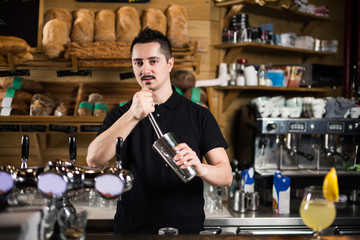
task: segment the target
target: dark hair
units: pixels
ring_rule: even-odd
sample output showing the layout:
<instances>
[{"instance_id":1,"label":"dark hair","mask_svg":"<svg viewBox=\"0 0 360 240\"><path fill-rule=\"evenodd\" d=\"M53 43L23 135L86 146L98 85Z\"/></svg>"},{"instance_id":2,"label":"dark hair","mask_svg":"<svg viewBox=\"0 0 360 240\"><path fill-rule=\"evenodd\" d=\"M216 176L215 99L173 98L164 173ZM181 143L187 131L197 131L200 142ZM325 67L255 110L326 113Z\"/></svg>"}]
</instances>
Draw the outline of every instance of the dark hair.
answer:
<instances>
[{"instance_id":1,"label":"dark hair","mask_svg":"<svg viewBox=\"0 0 360 240\"><path fill-rule=\"evenodd\" d=\"M159 31L147 27L137 35L134 39L131 45L130 52L130 53L132 57L133 48L135 44L139 44L146 43L156 42L160 44L160 51L164 54L167 61L172 57L172 54L171 45L169 41L165 35Z\"/></svg>"}]
</instances>

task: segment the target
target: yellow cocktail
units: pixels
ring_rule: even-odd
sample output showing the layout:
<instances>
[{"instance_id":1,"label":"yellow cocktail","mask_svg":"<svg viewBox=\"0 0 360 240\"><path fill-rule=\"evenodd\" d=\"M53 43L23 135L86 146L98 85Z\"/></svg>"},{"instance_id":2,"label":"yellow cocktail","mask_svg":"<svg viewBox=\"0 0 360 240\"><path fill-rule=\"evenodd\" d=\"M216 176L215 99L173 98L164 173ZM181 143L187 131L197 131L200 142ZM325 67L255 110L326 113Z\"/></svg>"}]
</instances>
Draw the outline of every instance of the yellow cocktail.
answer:
<instances>
[{"instance_id":1,"label":"yellow cocktail","mask_svg":"<svg viewBox=\"0 0 360 240\"><path fill-rule=\"evenodd\" d=\"M313 229L314 231L319 232L324 229L330 226L333 221L334 221L336 214L336 209L334 203L330 201L324 200L314 200L306 201L306 200L301 202L300 209L300 215L304 222L308 227Z\"/></svg>"}]
</instances>

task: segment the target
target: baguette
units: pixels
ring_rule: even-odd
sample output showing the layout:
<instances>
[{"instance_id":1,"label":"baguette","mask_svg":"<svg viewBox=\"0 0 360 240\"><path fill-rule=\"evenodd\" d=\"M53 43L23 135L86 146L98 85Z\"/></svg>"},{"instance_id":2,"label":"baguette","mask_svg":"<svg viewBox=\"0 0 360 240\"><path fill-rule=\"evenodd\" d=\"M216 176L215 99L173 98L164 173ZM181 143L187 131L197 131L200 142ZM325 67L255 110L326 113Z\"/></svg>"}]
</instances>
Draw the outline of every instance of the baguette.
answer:
<instances>
[{"instance_id":1,"label":"baguette","mask_svg":"<svg viewBox=\"0 0 360 240\"><path fill-rule=\"evenodd\" d=\"M22 90L34 93L40 92L43 90L43 86L38 82L30 79L26 79L22 78L21 82L21 86L20 89L22 89ZM4 89L13 88L14 88L13 83L14 85L14 77L1 77L0 80L0 87Z\"/></svg>"},{"instance_id":2,"label":"baguette","mask_svg":"<svg viewBox=\"0 0 360 240\"><path fill-rule=\"evenodd\" d=\"M14 65L20 65L25 63L34 59L32 54L28 52L21 52L19 53L11 54L11 57ZM9 65L8 56L6 55L4 56L0 56L0 65L4 65L7 66Z\"/></svg>"},{"instance_id":3,"label":"baguette","mask_svg":"<svg viewBox=\"0 0 360 240\"><path fill-rule=\"evenodd\" d=\"M167 25L167 20L165 14L159 9L151 8L147 8L146 10L145 8L142 18L142 30L144 30L147 26L155 30L157 30L161 32L165 35L166 35Z\"/></svg>"},{"instance_id":4,"label":"baguette","mask_svg":"<svg viewBox=\"0 0 360 240\"><path fill-rule=\"evenodd\" d=\"M71 40L73 41L86 42L93 42L94 38L94 14L91 10L82 8L74 12L74 20L71 35Z\"/></svg>"},{"instance_id":5,"label":"baguette","mask_svg":"<svg viewBox=\"0 0 360 240\"><path fill-rule=\"evenodd\" d=\"M90 43L80 42L73 42L66 45L65 55L65 59L70 59L73 55L80 59L130 59L130 43L118 42L94 42Z\"/></svg>"},{"instance_id":6,"label":"baguette","mask_svg":"<svg viewBox=\"0 0 360 240\"><path fill-rule=\"evenodd\" d=\"M24 40L18 37L12 36L0 36L0 55L6 55L9 53L15 54L23 52L27 52L31 50L31 48L29 44Z\"/></svg>"},{"instance_id":7,"label":"baguette","mask_svg":"<svg viewBox=\"0 0 360 240\"><path fill-rule=\"evenodd\" d=\"M21 90L17 89L19 90L15 90L15 93L13 99L16 100L22 101L26 103L30 103L31 102L32 94L29 93L25 91ZM0 99L3 99L6 95L6 93L7 89L0 89Z\"/></svg>"},{"instance_id":8,"label":"baguette","mask_svg":"<svg viewBox=\"0 0 360 240\"><path fill-rule=\"evenodd\" d=\"M95 21L95 42L104 41L114 41L116 40L115 31L115 14L112 10L108 9L102 9L96 14Z\"/></svg>"},{"instance_id":9,"label":"baguette","mask_svg":"<svg viewBox=\"0 0 360 240\"><path fill-rule=\"evenodd\" d=\"M24 112L27 112L28 113L30 107L31 106L20 100L14 99L13 99L11 103L11 108L14 109L20 110ZM0 99L0 107L3 107L2 101L4 100L1 98Z\"/></svg>"},{"instance_id":10,"label":"baguette","mask_svg":"<svg viewBox=\"0 0 360 240\"><path fill-rule=\"evenodd\" d=\"M116 28L116 41L125 42L130 42L137 36L141 29L141 27L139 15L137 11L134 7L128 6L123 6L117 11Z\"/></svg>"},{"instance_id":11,"label":"baguette","mask_svg":"<svg viewBox=\"0 0 360 240\"><path fill-rule=\"evenodd\" d=\"M188 25L188 19L187 12L185 7L180 5L172 5L166 10L167 24L167 36L173 48L180 48L187 47L189 46Z\"/></svg>"}]
</instances>

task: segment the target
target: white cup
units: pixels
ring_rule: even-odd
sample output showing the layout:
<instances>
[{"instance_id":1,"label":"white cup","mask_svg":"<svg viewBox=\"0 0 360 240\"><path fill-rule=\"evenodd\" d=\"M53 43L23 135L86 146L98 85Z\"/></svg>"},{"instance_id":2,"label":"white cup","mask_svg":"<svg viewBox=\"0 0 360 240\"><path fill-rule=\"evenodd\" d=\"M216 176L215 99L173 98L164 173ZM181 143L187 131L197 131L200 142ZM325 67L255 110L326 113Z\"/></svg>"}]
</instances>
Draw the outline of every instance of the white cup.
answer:
<instances>
[{"instance_id":1,"label":"white cup","mask_svg":"<svg viewBox=\"0 0 360 240\"><path fill-rule=\"evenodd\" d=\"M350 109L350 117L353 118L360 118L360 107L354 107Z\"/></svg>"},{"instance_id":2,"label":"white cup","mask_svg":"<svg viewBox=\"0 0 360 240\"><path fill-rule=\"evenodd\" d=\"M258 109L261 108L265 107L267 102L268 102L268 97L264 96L260 96L260 97L255 98L250 101L251 104L256 106Z\"/></svg>"},{"instance_id":3,"label":"white cup","mask_svg":"<svg viewBox=\"0 0 360 240\"><path fill-rule=\"evenodd\" d=\"M313 117L316 118L322 118L325 112L326 112L325 108L321 107L315 107L314 109L314 106L312 110L313 114Z\"/></svg>"},{"instance_id":4,"label":"white cup","mask_svg":"<svg viewBox=\"0 0 360 240\"><path fill-rule=\"evenodd\" d=\"M280 107L281 117L284 118L288 118L286 117L293 118L299 118L301 115L302 108L300 107L282 107L281 109Z\"/></svg>"},{"instance_id":5,"label":"white cup","mask_svg":"<svg viewBox=\"0 0 360 240\"><path fill-rule=\"evenodd\" d=\"M254 66L250 65L250 66L245 67L244 71L245 81L245 85L248 86L257 86L258 84L258 78Z\"/></svg>"},{"instance_id":6,"label":"white cup","mask_svg":"<svg viewBox=\"0 0 360 240\"><path fill-rule=\"evenodd\" d=\"M218 76L219 78L227 75L228 74L228 70L227 63L220 63L219 66Z\"/></svg>"},{"instance_id":7,"label":"white cup","mask_svg":"<svg viewBox=\"0 0 360 240\"><path fill-rule=\"evenodd\" d=\"M275 107L271 108L271 117L275 118L280 116L281 114L281 108L279 107Z\"/></svg>"},{"instance_id":8,"label":"white cup","mask_svg":"<svg viewBox=\"0 0 360 240\"><path fill-rule=\"evenodd\" d=\"M288 99L286 101L286 106L293 107L302 107L303 101L301 97L296 97Z\"/></svg>"}]
</instances>

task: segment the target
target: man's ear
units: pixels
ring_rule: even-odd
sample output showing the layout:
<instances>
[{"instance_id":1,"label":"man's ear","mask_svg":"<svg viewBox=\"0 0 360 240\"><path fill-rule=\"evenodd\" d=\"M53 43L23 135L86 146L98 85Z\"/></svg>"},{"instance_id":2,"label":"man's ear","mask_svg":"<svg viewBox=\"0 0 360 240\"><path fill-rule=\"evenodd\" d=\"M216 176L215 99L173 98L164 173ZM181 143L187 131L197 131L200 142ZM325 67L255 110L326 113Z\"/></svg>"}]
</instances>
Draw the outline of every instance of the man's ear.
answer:
<instances>
[{"instance_id":1,"label":"man's ear","mask_svg":"<svg viewBox=\"0 0 360 240\"><path fill-rule=\"evenodd\" d=\"M171 72L174 65L174 59L172 56L168 61L168 66L169 72Z\"/></svg>"}]
</instances>

